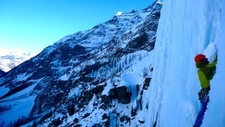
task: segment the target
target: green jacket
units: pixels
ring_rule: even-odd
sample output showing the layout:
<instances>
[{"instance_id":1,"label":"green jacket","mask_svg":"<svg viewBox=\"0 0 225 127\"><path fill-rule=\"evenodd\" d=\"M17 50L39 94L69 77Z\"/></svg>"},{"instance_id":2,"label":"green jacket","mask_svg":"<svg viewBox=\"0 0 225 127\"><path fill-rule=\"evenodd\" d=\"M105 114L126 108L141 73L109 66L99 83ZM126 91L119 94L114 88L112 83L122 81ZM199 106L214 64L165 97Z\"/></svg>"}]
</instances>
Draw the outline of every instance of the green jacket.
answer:
<instances>
[{"instance_id":1,"label":"green jacket","mask_svg":"<svg viewBox=\"0 0 225 127\"><path fill-rule=\"evenodd\" d=\"M209 88L210 84L210 80L213 78L215 70L216 70L217 58L210 64L206 63L207 64L201 63L196 63L196 67L199 68L198 71L198 75L200 83L202 88Z\"/></svg>"}]
</instances>

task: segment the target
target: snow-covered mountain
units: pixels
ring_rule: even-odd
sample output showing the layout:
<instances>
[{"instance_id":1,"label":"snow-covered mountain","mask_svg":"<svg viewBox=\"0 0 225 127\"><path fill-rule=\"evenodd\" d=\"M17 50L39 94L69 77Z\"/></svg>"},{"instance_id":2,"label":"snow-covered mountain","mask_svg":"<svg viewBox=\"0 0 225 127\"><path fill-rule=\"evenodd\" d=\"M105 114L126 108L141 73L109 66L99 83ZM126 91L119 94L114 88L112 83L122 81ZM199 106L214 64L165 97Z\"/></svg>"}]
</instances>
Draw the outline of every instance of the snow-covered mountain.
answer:
<instances>
[{"instance_id":1,"label":"snow-covered mountain","mask_svg":"<svg viewBox=\"0 0 225 127\"><path fill-rule=\"evenodd\" d=\"M160 15L161 3L155 3L150 6L142 10L136 10L115 16L110 20L104 23L98 25L89 30L80 32L64 37L54 44L46 48L37 56L25 62L6 74L4 77L0 78L0 125L5 126L9 124L16 126L22 125L27 126L75 126L79 127L92 126L145 126L146 120L150 117L146 115L149 108L148 100L144 100L148 94L153 68L153 63L155 56L154 50L156 36L156 32Z\"/></svg>"},{"instance_id":2,"label":"snow-covered mountain","mask_svg":"<svg viewBox=\"0 0 225 127\"><path fill-rule=\"evenodd\" d=\"M27 52L23 52L23 51L18 49L14 50L12 50L0 49L0 70L5 71L3 72L7 72L9 71L20 64L34 56L31 52L25 53Z\"/></svg>"},{"instance_id":3,"label":"snow-covered mountain","mask_svg":"<svg viewBox=\"0 0 225 127\"><path fill-rule=\"evenodd\" d=\"M218 62L215 76L211 81L211 89L209 95L210 100L207 107L201 127L225 127L225 112L224 108L225 102L224 86L225 64L225 42L225 1L219 0L210 1L208 0L185 1L177 0L164 0L163 7L160 14L161 3L155 4L147 8L139 11L134 11L116 16L110 21L100 24L89 30L70 35L60 40L53 45L46 48L42 53L9 72L4 77L0 78L0 120L1 126L9 124L12 121L16 121L14 125L35 126L60 126L91 127L104 126L117 127L121 126L142 127L192 127L201 107L198 97L200 86L195 65L194 58L196 54L205 52L206 47L214 43L218 49ZM160 15L159 26L158 21Z\"/></svg>"}]
</instances>

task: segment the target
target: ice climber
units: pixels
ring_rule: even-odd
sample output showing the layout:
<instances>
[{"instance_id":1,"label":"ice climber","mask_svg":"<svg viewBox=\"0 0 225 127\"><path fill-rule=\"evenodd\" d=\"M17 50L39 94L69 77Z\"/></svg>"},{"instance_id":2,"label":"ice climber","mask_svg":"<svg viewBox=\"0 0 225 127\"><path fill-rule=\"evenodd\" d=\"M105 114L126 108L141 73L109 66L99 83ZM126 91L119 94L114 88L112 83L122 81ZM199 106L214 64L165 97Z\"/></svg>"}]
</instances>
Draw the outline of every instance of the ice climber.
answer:
<instances>
[{"instance_id":1,"label":"ice climber","mask_svg":"<svg viewBox=\"0 0 225 127\"><path fill-rule=\"evenodd\" d=\"M199 99L201 103L201 110L199 112L193 127L199 127L201 126L205 111L206 111L209 100L208 94L210 89L210 81L213 77L215 73L217 61L217 56L212 63L209 63L208 59L203 54L199 54L195 56L196 67L198 68L198 75L200 83L202 88L198 94L199 95Z\"/></svg>"},{"instance_id":2,"label":"ice climber","mask_svg":"<svg viewBox=\"0 0 225 127\"><path fill-rule=\"evenodd\" d=\"M212 63L209 63L208 59L203 54L199 54L195 56L196 67L198 68L198 75L201 86L202 89L200 90L199 95L199 99L201 102L203 98L206 94L207 96L210 89L210 81L213 77L215 73L217 61L217 56Z\"/></svg>"}]
</instances>

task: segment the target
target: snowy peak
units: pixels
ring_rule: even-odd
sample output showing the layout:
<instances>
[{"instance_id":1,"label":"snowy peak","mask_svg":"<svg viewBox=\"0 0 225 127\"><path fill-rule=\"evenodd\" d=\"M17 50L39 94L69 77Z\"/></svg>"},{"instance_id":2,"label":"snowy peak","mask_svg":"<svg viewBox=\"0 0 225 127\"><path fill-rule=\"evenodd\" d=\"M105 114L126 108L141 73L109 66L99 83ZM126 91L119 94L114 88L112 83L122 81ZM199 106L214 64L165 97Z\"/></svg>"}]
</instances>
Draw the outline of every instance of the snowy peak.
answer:
<instances>
[{"instance_id":1,"label":"snowy peak","mask_svg":"<svg viewBox=\"0 0 225 127\"><path fill-rule=\"evenodd\" d=\"M160 0L156 0L158 1L155 3L159 4L163 4Z\"/></svg>"},{"instance_id":2,"label":"snowy peak","mask_svg":"<svg viewBox=\"0 0 225 127\"><path fill-rule=\"evenodd\" d=\"M35 55L30 52L26 53L28 52L23 52L23 51L18 49L12 50L0 49L0 69L6 72L10 71L10 70L27 60L34 56Z\"/></svg>"},{"instance_id":3,"label":"snowy peak","mask_svg":"<svg viewBox=\"0 0 225 127\"><path fill-rule=\"evenodd\" d=\"M14 50L12 50L0 49L0 69L6 72L10 71L12 69L25 61L29 59L33 56L34 56L31 52L25 53L27 52L23 52L23 51L18 49Z\"/></svg>"},{"instance_id":4,"label":"snowy peak","mask_svg":"<svg viewBox=\"0 0 225 127\"><path fill-rule=\"evenodd\" d=\"M116 16L120 16L123 12L120 11L116 13Z\"/></svg>"}]
</instances>

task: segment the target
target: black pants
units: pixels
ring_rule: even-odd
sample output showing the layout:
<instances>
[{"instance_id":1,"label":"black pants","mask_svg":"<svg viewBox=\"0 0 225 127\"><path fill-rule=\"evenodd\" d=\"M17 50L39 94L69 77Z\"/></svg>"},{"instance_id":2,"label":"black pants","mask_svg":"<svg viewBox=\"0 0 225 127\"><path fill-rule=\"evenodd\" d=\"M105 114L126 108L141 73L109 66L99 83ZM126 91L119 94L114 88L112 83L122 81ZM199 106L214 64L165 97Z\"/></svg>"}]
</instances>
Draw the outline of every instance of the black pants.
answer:
<instances>
[{"instance_id":1,"label":"black pants","mask_svg":"<svg viewBox=\"0 0 225 127\"><path fill-rule=\"evenodd\" d=\"M205 101L203 100L207 95L208 97L209 90L210 92L210 87L206 88L202 88L199 92L199 94L198 92L200 102Z\"/></svg>"}]
</instances>

